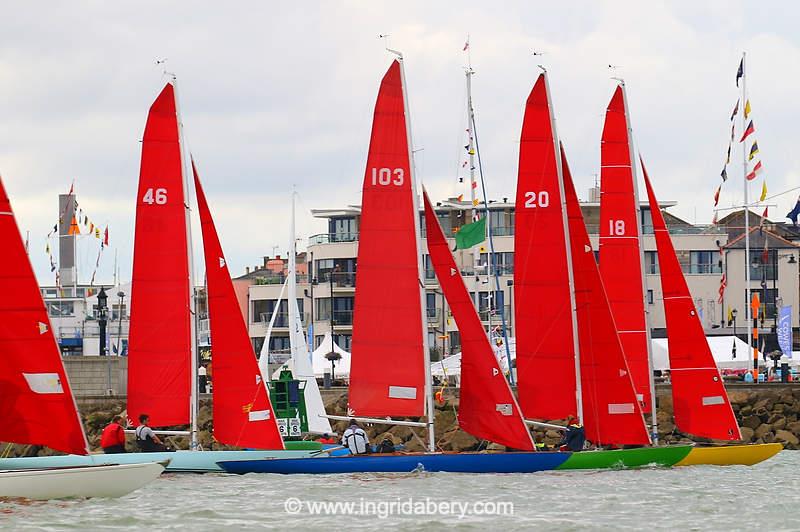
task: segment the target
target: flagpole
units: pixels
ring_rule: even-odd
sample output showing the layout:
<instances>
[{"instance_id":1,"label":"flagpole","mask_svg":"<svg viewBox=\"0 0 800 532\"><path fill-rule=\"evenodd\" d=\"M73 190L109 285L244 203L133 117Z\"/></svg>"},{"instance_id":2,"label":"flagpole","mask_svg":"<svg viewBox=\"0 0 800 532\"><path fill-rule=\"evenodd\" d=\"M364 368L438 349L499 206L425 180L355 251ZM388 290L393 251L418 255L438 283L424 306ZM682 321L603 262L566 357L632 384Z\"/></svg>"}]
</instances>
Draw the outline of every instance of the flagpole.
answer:
<instances>
[{"instance_id":1,"label":"flagpole","mask_svg":"<svg viewBox=\"0 0 800 532\"><path fill-rule=\"evenodd\" d=\"M747 175L747 156L746 143L741 141L742 147L743 179L745 212L745 280L746 284L745 291L745 300L744 304L745 312L745 321L749 324L751 320L751 311L750 307L751 293L750 259L749 190ZM744 111L747 107L746 78L746 52L743 52L741 61L742 69L742 100L743 110L741 114L742 134L744 136L747 126L746 117ZM752 330L747 326L748 342L749 349L753 349L752 340ZM756 381L758 377L758 371L757 360L754 360L753 376Z\"/></svg>"}]
</instances>

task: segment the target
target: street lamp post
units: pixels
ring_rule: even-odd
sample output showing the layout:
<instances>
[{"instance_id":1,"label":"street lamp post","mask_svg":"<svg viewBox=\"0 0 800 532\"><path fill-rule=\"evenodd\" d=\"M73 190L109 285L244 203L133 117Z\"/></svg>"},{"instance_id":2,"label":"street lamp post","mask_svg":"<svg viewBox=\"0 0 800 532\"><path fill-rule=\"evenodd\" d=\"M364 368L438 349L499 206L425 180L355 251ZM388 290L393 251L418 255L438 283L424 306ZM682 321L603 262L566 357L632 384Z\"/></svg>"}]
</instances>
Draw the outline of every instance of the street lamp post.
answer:
<instances>
[{"instance_id":1,"label":"street lamp post","mask_svg":"<svg viewBox=\"0 0 800 532\"><path fill-rule=\"evenodd\" d=\"M733 309L731 312L733 323L733 332L735 338L736 336L736 318L738 313L737 309Z\"/></svg>"}]
</instances>

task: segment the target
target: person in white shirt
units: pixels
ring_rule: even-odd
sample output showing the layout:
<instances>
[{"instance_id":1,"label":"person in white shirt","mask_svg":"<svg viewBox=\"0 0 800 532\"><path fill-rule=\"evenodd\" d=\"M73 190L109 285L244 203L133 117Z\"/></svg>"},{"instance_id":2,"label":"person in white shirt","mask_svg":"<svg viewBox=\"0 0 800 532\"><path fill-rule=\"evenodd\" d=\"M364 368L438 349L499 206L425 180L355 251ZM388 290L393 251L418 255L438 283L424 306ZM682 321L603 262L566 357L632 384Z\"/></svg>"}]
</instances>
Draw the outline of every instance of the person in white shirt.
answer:
<instances>
[{"instance_id":1,"label":"person in white shirt","mask_svg":"<svg viewBox=\"0 0 800 532\"><path fill-rule=\"evenodd\" d=\"M344 431L341 442L343 446L348 448L353 455L366 454L369 452L369 441L366 433L358 424L354 419L350 419L350 426Z\"/></svg>"}]
</instances>

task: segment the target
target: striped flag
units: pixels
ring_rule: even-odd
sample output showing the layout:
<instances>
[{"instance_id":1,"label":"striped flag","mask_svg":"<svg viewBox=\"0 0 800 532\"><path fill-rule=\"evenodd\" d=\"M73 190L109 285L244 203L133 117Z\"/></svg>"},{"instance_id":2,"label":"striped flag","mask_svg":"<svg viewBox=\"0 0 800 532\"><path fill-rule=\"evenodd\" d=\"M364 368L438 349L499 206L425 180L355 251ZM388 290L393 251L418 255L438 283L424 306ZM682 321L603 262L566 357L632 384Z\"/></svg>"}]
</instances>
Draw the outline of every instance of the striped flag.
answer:
<instances>
[{"instance_id":1,"label":"striped flag","mask_svg":"<svg viewBox=\"0 0 800 532\"><path fill-rule=\"evenodd\" d=\"M730 120L733 121L735 116L738 114L738 113L740 101L738 98L734 109L733 110Z\"/></svg>"},{"instance_id":2,"label":"striped flag","mask_svg":"<svg viewBox=\"0 0 800 532\"><path fill-rule=\"evenodd\" d=\"M759 149L758 146L757 141L755 141L752 146L749 153L748 160L753 160L754 156L759 153Z\"/></svg>"},{"instance_id":3,"label":"striped flag","mask_svg":"<svg viewBox=\"0 0 800 532\"><path fill-rule=\"evenodd\" d=\"M758 161L751 172L746 175L746 180L751 181L758 175L763 171L762 165L761 161Z\"/></svg>"},{"instance_id":4,"label":"striped flag","mask_svg":"<svg viewBox=\"0 0 800 532\"><path fill-rule=\"evenodd\" d=\"M739 142L742 142L750 135L755 132L755 131L752 119L748 124Z\"/></svg>"}]
</instances>

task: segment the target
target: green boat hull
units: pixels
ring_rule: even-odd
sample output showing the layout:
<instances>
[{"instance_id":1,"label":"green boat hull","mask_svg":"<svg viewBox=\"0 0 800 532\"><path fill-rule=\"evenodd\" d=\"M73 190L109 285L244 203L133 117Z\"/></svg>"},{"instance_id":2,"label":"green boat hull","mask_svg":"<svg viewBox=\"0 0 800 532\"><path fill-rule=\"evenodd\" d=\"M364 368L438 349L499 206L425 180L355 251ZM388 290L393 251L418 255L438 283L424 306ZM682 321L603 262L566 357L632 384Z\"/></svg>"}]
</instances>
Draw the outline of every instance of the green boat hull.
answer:
<instances>
[{"instance_id":1,"label":"green boat hull","mask_svg":"<svg viewBox=\"0 0 800 532\"><path fill-rule=\"evenodd\" d=\"M693 447L685 444L680 446L656 447L646 447L629 449L585 451L572 453L570 457L556 469L560 470L605 469L634 468L652 466L671 467L685 458Z\"/></svg>"}]
</instances>

